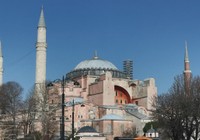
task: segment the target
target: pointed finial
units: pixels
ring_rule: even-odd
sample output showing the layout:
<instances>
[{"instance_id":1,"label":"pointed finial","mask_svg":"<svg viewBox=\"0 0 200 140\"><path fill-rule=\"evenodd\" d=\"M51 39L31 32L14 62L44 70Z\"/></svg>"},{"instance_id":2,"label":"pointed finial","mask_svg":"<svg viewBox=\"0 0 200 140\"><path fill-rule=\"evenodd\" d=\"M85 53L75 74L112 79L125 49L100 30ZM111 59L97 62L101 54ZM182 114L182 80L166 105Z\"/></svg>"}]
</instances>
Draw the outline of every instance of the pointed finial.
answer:
<instances>
[{"instance_id":1,"label":"pointed finial","mask_svg":"<svg viewBox=\"0 0 200 140\"><path fill-rule=\"evenodd\" d=\"M41 9L40 17L38 25L38 27L46 27L44 16L43 5Z\"/></svg>"},{"instance_id":2,"label":"pointed finial","mask_svg":"<svg viewBox=\"0 0 200 140\"><path fill-rule=\"evenodd\" d=\"M184 61L190 62L189 61L189 59L187 46L187 41L185 41L185 56Z\"/></svg>"},{"instance_id":3,"label":"pointed finial","mask_svg":"<svg viewBox=\"0 0 200 140\"><path fill-rule=\"evenodd\" d=\"M97 51L95 51L94 59L98 59Z\"/></svg>"}]
</instances>

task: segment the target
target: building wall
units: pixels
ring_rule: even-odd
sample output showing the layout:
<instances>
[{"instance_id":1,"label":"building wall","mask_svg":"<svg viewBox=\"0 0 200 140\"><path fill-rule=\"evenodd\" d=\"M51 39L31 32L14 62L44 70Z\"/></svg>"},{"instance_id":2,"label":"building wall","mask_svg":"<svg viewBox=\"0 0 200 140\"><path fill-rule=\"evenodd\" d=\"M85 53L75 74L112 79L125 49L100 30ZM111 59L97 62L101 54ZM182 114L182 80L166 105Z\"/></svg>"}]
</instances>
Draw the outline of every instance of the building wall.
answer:
<instances>
[{"instance_id":1,"label":"building wall","mask_svg":"<svg viewBox=\"0 0 200 140\"><path fill-rule=\"evenodd\" d=\"M156 98L157 94L157 88L155 84L155 79L153 78L148 78L150 79L146 79L143 81L136 80L135 82L136 84L135 90L133 92L133 102L135 102L138 106L142 106L146 108L148 110L154 109L152 107L153 100L155 96Z\"/></svg>"},{"instance_id":2,"label":"building wall","mask_svg":"<svg viewBox=\"0 0 200 140\"><path fill-rule=\"evenodd\" d=\"M103 96L103 105L114 105L115 103L115 99L114 101L115 94L114 87L112 81L112 76L110 72L106 73L105 72L105 77L106 77L104 81L104 85L102 86L104 86L104 90L102 91L104 91Z\"/></svg>"},{"instance_id":3,"label":"building wall","mask_svg":"<svg viewBox=\"0 0 200 140\"><path fill-rule=\"evenodd\" d=\"M109 71L100 76L92 76L90 75L84 76L74 79L74 81L68 82L65 86L65 98L66 96L65 102L71 100L76 97L82 97L87 102L84 108L79 105L75 105L75 126L76 130L86 125L92 126L102 134L106 135L107 139L110 140L117 136L121 136L123 131L129 126L133 126L137 129L137 133L142 135L142 129L144 124L140 119L133 116L127 114L123 108L124 104L132 103L136 103L145 109L151 109L151 105L150 100L152 100L152 96L157 94L157 89L155 85L155 80L152 78L141 81L138 80L130 82L130 80L126 79L116 78L112 78L112 75ZM104 121L95 121L107 114L116 114L123 117L127 120L120 122ZM68 134L72 133L71 132L71 128L72 118L70 115L72 114L72 109L72 107L65 108L65 127ZM116 106L116 109L105 109L98 106ZM62 92L62 88L58 84L58 96L61 96ZM75 81L79 83L79 86L73 84ZM61 113L58 110L58 117ZM117 98L120 102L116 103ZM133 82L135 84L129 84ZM115 95L118 91L117 96ZM127 102L125 103L125 99ZM121 103L122 99L122 105Z\"/></svg>"}]
</instances>

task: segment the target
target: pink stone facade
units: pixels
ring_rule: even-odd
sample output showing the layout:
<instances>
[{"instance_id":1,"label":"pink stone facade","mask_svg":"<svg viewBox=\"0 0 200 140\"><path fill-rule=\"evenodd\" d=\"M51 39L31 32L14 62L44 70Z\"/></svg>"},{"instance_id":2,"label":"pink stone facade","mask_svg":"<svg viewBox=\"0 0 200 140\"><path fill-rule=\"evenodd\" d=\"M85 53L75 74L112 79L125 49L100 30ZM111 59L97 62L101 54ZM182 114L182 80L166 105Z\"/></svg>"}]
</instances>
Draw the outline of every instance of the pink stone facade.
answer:
<instances>
[{"instance_id":1,"label":"pink stone facade","mask_svg":"<svg viewBox=\"0 0 200 140\"><path fill-rule=\"evenodd\" d=\"M91 126L97 130L100 134L104 136L109 140L111 140L115 137L123 135L123 131L134 126L136 128L139 135L143 135L142 129L145 124L143 118L138 118L133 115L131 115L125 110L125 105L132 104L136 104L140 110L138 109L139 112L144 115L149 116L148 110L153 109L151 103L153 97L157 95L157 90L154 79L150 78L143 81L136 80L132 80L119 78L113 78L111 72L107 72L99 76L89 75L78 77L75 79L66 82L64 90L65 96L65 102L69 102L76 98L83 98L84 102L84 106L80 104L75 106L75 120L74 118L75 125L75 129L78 130L84 126ZM49 99L50 103L57 103L60 101L62 92L61 84L59 83L54 83L54 87L56 87L56 90L50 91L51 95ZM65 135L71 134L72 112L72 107L65 107ZM111 118L101 119L106 115L110 114L114 114L122 117L123 119L114 120L117 118ZM61 115L61 110L57 111L58 121ZM75 86L75 82L80 83ZM54 92L57 91L57 93Z\"/></svg>"}]
</instances>

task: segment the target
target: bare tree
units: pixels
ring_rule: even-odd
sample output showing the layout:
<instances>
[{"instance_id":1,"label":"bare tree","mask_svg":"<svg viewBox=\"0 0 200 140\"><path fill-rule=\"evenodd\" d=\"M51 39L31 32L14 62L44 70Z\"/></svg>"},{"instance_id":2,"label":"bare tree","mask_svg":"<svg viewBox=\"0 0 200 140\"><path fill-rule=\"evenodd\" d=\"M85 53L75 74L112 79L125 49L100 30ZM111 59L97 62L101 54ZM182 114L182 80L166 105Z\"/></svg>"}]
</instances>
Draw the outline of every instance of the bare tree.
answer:
<instances>
[{"instance_id":1,"label":"bare tree","mask_svg":"<svg viewBox=\"0 0 200 140\"><path fill-rule=\"evenodd\" d=\"M24 136L25 136L34 132L34 127L33 129L35 119L36 109L36 105L37 101L35 99L33 95L34 95L34 88L32 88L29 93L27 97L25 99L23 103L23 109L22 107L20 114L21 112L21 125L23 130Z\"/></svg>"},{"instance_id":2,"label":"bare tree","mask_svg":"<svg viewBox=\"0 0 200 140\"><path fill-rule=\"evenodd\" d=\"M154 118L158 123L164 133L173 140L181 139L182 140L189 140L192 138L195 140L197 140L199 136L200 118L200 77L197 77L191 78L189 89L188 88L190 94L187 94L186 91L184 84L184 79L182 75L180 76L175 77L174 82L171 87L168 93L160 95L157 99L156 99L154 104L156 109L153 113Z\"/></svg>"},{"instance_id":3,"label":"bare tree","mask_svg":"<svg viewBox=\"0 0 200 140\"><path fill-rule=\"evenodd\" d=\"M60 108L60 104L54 104L50 102L50 95L55 92L57 92L57 91L53 85L49 86L50 85L48 81L48 83L44 85L39 85L39 91L34 98L35 98L37 102L36 101L37 107L37 111L36 111L39 115L39 120L41 121L42 131L42 136L44 140L52 139L57 131L58 129L58 124L60 120L58 120L57 116L57 112Z\"/></svg>"},{"instance_id":4,"label":"bare tree","mask_svg":"<svg viewBox=\"0 0 200 140\"><path fill-rule=\"evenodd\" d=\"M1 118L1 125L3 130L6 130L5 134L9 134L5 136L8 138L12 138L16 139L16 138L18 134L19 121L18 112L19 112L21 107L22 107L22 97L21 97L23 89L22 88L18 83L14 82L8 82L4 84L0 87L0 100Z\"/></svg>"}]
</instances>

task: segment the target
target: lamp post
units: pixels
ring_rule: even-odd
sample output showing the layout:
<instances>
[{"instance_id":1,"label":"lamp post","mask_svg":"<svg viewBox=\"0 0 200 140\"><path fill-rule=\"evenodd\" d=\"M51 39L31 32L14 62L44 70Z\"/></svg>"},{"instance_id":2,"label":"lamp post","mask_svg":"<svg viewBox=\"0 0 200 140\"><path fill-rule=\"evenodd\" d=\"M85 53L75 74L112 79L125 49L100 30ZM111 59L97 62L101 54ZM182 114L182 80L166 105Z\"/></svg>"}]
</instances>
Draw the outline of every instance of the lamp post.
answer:
<instances>
[{"instance_id":1,"label":"lamp post","mask_svg":"<svg viewBox=\"0 0 200 140\"><path fill-rule=\"evenodd\" d=\"M61 122L60 126L61 124L61 140L64 140L65 136L65 128L64 119L64 115L65 101L64 87L64 81L65 83L64 77L63 75L62 84L62 111Z\"/></svg>"},{"instance_id":2,"label":"lamp post","mask_svg":"<svg viewBox=\"0 0 200 140\"><path fill-rule=\"evenodd\" d=\"M66 105L65 104L65 99L64 88L65 80L63 75L62 82L62 108L61 121L60 126L61 130L60 134L61 136L61 140L65 140L65 126L64 119L65 113L64 115L65 110L64 110ZM75 105L74 100L73 98L72 107L72 140L76 140L74 138L74 107Z\"/></svg>"},{"instance_id":3,"label":"lamp post","mask_svg":"<svg viewBox=\"0 0 200 140\"><path fill-rule=\"evenodd\" d=\"M74 140L74 109L75 103L74 105L74 100L73 98L72 107L72 140Z\"/></svg>"}]
</instances>

